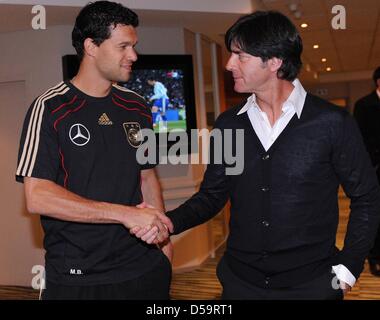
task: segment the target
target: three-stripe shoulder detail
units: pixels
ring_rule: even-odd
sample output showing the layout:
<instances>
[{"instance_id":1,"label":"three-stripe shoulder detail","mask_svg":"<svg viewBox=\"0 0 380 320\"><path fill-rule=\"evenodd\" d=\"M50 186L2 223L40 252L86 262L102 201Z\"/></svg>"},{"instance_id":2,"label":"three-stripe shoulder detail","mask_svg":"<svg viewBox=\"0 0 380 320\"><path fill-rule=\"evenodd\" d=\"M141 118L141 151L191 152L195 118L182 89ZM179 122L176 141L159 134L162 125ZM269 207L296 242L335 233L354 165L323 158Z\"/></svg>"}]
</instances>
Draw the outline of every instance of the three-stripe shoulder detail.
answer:
<instances>
[{"instance_id":1,"label":"three-stripe shoulder detail","mask_svg":"<svg viewBox=\"0 0 380 320\"><path fill-rule=\"evenodd\" d=\"M49 100L59 95L63 95L71 89L63 82L60 82L59 84L49 89L44 93L37 98L34 103L32 107L31 114L29 121L26 135L20 160L17 168L16 175L23 176L31 176L35 163L39 147L40 135L42 120L45 108L45 103Z\"/></svg>"},{"instance_id":2,"label":"three-stripe shoulder detail","mask_svg":"<svg viewBox=\"0 0 380 320\"><path fill-rule=\"evenodd\" d=\"M145 98L140 95L134 91L128 89L124 87L120 86L116 84L113 84L113 87L121 91L134 94L135 95L136 95L145 101Z\"/></svg>"}]
</instances>

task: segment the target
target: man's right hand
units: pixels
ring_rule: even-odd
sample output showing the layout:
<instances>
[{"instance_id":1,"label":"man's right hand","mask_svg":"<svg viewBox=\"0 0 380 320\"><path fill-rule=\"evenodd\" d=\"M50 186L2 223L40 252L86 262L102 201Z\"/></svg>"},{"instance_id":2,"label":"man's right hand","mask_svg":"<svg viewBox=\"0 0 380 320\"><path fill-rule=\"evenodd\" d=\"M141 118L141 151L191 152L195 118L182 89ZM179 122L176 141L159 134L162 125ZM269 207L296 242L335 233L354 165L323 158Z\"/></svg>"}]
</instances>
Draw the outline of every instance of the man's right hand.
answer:
<instances>
[{"instance_id":1,"label":"man's right hand","mask_svg":"<svg viewBox=\"0 0 380 320\"><path fill-rule=\"evenodd\" d=\"M134 235L149 244L154 243L160 243L164 241L169 237L168 228L172 228L172 224L169 218L162 213L155 209L149 206L145 205L139 205L133 215L129 216L128 221L122 222L130 231Z\"/></svg>"},{"instance_id":2,"label":"man's right hand","mask_svg":"<svg viewBox=\"0 0 380 320\"><path fill-rule=\"evenodd\" d=\"M171 220L162 213L160 213L161 223L165 229L163 232L159 228L159 226L146 225L145 227L136 226L130 229L130 233L134 235L144 241L150 243L158 244L168 239L169 236L168 231L173 232L173 226ZM144 202L136 206L139 208L149 208L154 209L154 207Z\"/></svg>"}]
</instances>

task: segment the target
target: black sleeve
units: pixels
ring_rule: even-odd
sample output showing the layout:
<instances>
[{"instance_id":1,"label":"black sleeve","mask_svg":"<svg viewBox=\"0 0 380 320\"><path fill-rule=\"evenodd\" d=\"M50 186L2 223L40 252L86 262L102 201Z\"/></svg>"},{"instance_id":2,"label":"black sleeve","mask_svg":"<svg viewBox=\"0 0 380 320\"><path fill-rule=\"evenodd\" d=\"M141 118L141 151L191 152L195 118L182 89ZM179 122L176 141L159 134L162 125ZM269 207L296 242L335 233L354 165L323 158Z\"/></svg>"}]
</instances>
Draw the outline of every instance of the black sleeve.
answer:
<instances>
[{"instance_id":1,"label":"black sleeve","mask_svg":"<svg viewBox=\"0 0 380 320\"><path fill-rule=\"evenodd\" d=\"M210 158L211 160L207 167L203 180L200 186L200 190L196 193L188 200L177 208L166 213L171 220L174 226L174 234L178 234L184 231L207 221L216 215L225 205L229 197L229 189L230 181L229 176L226 175L226 167L224 163L220 164L212 163L214 146L214 142L211 138L210 145ZM216 129L222 129L217 119L215 126Z\"/></svg>"},{"instance_id":2,"label":"black sleeve","mask_svg":"<svg viewBox=\"0 0 380 320\"><path fill-rule=\"evenodd\" d=\"M364 107L360 101L357 101L355 104L354 108L353 115L359 127L360 131L364 131L362 130L365 129L365 121L366 123L365 116L365 112L362 111L364 111L363 108Z\"/></svg>"},{"instance_id":3,"label":"black sleeve","mask_svg":"<svg viewBox=\"0 0 380 320\"><path fill-rule=\"evenodd\" d=\"M364 262L372 245L377 232L380 219L380 191L376 175L364 146L359 130L354 120L349 114L345 114L341 127L337 131L337 137L334 142L334 148L332 160L335 171L346 194L351 200L351 210L343 249L338 255L336 263L344 265L357 279L363 269Z\"/></svg>"},{"instance_id":4,"label":"black sleeve","mask_svg":"<svg viewBox=\"0 0 380 320\"><path fill-rule=\"evenodd\" d=\"M364 100L359 100L355 105L353 114L362 135L364 142L366 148L369 153L373 166L380 164L380 140L377 132L373 132L373 128L371 124L373 124L376 119L371 119L371 115L368 108L370 105L369 103L368 106Z\"/></svg>"},{"instance_id":5,"label":"black sleeve","mask_svg":"<svg viewBox=\"0 0 380 320\"><path fill-rule=\"evenodd\" d=\"M60 158L57 133L51 122L48 111L43 102L42 104L40 99L36 99L29 108L24 121L20 142L16 175L16 181L23 182L23 177L33 177L50 180L56 183L56 178L60 163Z\"/></svg>"}]
</instances>

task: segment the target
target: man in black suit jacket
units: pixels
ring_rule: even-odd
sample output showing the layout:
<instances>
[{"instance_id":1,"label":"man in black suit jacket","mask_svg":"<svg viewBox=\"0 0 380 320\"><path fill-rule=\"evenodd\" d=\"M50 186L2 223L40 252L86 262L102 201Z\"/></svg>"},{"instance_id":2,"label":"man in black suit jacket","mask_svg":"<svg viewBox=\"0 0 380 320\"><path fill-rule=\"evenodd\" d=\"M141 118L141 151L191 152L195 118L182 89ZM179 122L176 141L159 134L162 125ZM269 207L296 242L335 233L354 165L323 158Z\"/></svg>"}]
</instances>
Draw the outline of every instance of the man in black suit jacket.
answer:
<instances>
[{"instance_id":1,"label":"man in black suit jacket","mask_svg":"<svg viewBox=\"0 0 380 320\"><path fill-rule=\"evenodd\" d=\"M240 18L226 33L225 42L231 54L226 67L233 74L235 91L252 94L247 100L221 114L216 121L214 129L222 134L244 132L240 139L232 139L232 150L245 150L235 156L245 161L242 174L229 174L230 164L225 156L221 162L217 150L213 152L218 143L214 140L210 145L211 157L199 191L179 207L166 213L173 225L168 227L171 233L177 234L208 220L217 214L229 199L231 200L230 231L224 255L217 268L217 275L223 287L222 299L340 299L355 283L363 269L364 262L373 243L379 222L380 193L377 179L356 122L348 112L306 92L297 78L301 67L302 40L296 28L288 18L278 12L268 11L258 11ZM335 245L339 215L337 194L340 183L351 201L351 211L343 250L338 250ZM154 227L147 231L135 228L131 231L144 241L154 235ZM219 146L227 146L222 142Z\"/></svg>"},{"instance_id":2,"label":"man in black suit jacket","mask_svg":"<svg viewBox=\"0 0 380 320\"><path fill-rule=\"evenodd\" d=\"M356 119L363 136L364 141L371 158L373 164L376 169L378 179L380 182L380 66L373 72L373 78L376 88L372 93L363 97L356 102L354 110L354 116ZM374 245L370 252L368 257L371 273L376 276L380 276L380 228L379 230Z\"/></svg>"}]
</instances>

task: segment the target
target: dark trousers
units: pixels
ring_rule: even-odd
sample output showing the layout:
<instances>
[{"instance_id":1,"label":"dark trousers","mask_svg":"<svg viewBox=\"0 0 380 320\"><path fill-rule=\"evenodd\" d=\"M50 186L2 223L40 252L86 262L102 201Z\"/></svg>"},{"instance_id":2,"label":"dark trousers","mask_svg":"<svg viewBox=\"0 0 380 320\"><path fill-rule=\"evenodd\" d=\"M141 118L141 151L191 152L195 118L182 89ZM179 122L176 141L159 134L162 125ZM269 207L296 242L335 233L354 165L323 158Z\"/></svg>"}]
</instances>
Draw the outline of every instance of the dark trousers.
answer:
<instances>
[{"instance_id":1,"label":"dark trousers","mask_svg":"<svg viewBox=\"0 0 380 320\"><path fill-rule=\"evenodd\" d=\"M222 299L225 300L343 300L343 291L339 288L337 288L337 282L334 278L335 274L331 272L326 273L319 277L311 280L306 283L285 288L261 288L245 281L237 277L231 270L223 257L217 268L217 275L223 287Z\"/></svg>"},{"instance_id":2,"label":"dark trousers","mask_svg":"<svg viewBox=\"0 0 380 320\"><path fill-rule=\"evenodd\" d=\"M369 260L374 260L380 262L380 228L379 226L377 233L373 246L370 251L368 257Z\"/></svg>"},{"instance_id":3,"label":"dark trousers","mask_svg":"<svg viewBox=\"0 0 380 320\"><path fill-rule=\"evenodd\" d=\"M119 283L89 286L77 286L61 285L53 283L47 281L46 288L43 292L42 297L43 300L165 300L170 299L169 293L172 271L171 264L164 255L163 258L148 272L140 277Z\"/></svg>"},{"instance_id":4,"label":"dark trousers","mask_svg":"<svg viewBox=\"0 0 380 320\"><path fill-rule=\"evenodd\" d=\"M380 227L379 225L378 229L374 242L374 243L369 253L368 258L370 260L380 263ZM379 167L377 170L377 177L380 185L380 164Z\"/></svg>"}]
</instances>

